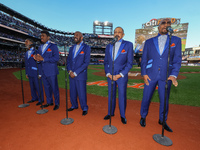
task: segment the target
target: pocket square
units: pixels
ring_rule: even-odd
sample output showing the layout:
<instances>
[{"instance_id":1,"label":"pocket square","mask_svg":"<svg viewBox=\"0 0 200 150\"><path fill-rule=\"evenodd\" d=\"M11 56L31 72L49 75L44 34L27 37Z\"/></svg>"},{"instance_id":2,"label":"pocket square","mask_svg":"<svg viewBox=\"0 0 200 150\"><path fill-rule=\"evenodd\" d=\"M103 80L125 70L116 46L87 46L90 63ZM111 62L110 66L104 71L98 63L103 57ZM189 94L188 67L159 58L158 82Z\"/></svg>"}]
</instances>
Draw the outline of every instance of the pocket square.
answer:
<instances>
[{"instance_id":1,"label":"pocket square","mask_svg":"<svg viewBox=\"0 0 200 150\"><path fill-rule=\"evenodd\" d=\"M46 50L49 52L53 51L49 48Z\"/></svg>"},{"instance_id":2,"label":"pocket square","mask_svg":"<svg viewBox=\"0 0 200 150\"><path fill-rule=\"evenodd\" d=\"M121 53L125 53L126 51L123 49L121 52Z\"/></svg>"},{"instance_id":3,"label":"pocket square","mask_svg":"<svg viewBox=\"0 0 200 150\"><path fill-rule=\"evenodd\" d=\"M84 51L81 51L80 54L84 54Z\"/></svg>"},{"instance_id":4,"label":"pocket square","mask_svg":"<svg viewBox=\"0 0 200 150\"><path fill-rule=\"evenodd\" d=\"M175 43L173 43L172 42L171 47L174 47L175 45Z\"/></svg>"}]
</instances>

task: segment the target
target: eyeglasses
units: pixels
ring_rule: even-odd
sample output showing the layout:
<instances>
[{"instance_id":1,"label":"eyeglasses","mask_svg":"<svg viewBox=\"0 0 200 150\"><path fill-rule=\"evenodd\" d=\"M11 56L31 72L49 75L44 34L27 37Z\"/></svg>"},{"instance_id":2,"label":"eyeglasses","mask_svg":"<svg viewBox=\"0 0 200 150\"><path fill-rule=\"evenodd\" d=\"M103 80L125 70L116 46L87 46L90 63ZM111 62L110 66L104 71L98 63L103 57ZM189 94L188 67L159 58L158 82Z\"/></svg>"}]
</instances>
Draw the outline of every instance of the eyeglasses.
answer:
<instances>
[{"instance_id":1,"label":"eyeglasses","mask_svg":"<svg viewBox=\"0 0 200 150\"><path fill-rule=\"evenodd\" d=\"M171 21L163 22L165 21L161 22L161 25L165 25L166 24L171 25Z\"/></svg>"}]
</instances>

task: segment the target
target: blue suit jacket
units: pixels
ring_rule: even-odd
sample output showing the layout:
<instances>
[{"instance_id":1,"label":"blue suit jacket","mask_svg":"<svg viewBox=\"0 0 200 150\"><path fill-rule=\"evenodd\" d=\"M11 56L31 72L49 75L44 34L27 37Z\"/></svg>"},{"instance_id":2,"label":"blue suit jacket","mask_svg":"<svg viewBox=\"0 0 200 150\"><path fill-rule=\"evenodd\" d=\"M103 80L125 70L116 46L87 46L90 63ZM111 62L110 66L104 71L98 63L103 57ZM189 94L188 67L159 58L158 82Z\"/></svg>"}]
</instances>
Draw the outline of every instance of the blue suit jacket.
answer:
<instances>
[{"instance_id":1,"label":"blue suit jacket","mask_svg":"<svg viewBox=\"0 0 200 150\"><path fill-rule=\"evenodd\" d=\"M26 52L25 57L25 69L26 75L27 75L31 77L37 77L37 68L38 70L39 68L39 75L42 75L41 70L41 63L38 63L38 68L37 67L37 63L36 65L37 62L34 60L33 55L35 55L35 50L33 49L31 53L29 59L28 56L28 51ZM37 50L36 53L38 52Z\"/></svg>"},{"instance_id":2,"label":"blue suit jacket","mask_svg":"<svg viewBox=\"0 0 200 150\"><path fill-rule=\"evenodd\" d=\"M49 43L44 52L42 54L42 45L40 46L38 50L40 54L44 59L45 60L41 62L42 64L42 74L43 72L45 76L50 77L48 76L53 76L59 74L58 67L57 68L57 63L59 60L59 52L56 44L54 44L50 42Z\"/></svg>"},{"instance_id":3,"label":"blue suit jacket","mask_svg":"<svg viewBox=\"0 0 200 150\"><path fill-rule=\"evenodd\" d=\"M131 68L132 68L133 62L133 45L132 43L128 41L122 40L122 42L119 49L115 59L114 62L114 75L116 75L121 73L125 76L123 77L128 79L128 73ZM109 44L108 44L105 51L104 67L105 71L106 74L110 73L112 76L112 60L113 62L112 53L113 45Z\"/></svg>"},{"instance_id":4,"label":"blue suit jacket","mask_svg":"<svg viewBox=\"0 0 200 150\"><path fill-rule=\"evenodd\" d=\"M82 43L82 44L77 53L76 52L76 56L74 59L74 54L73 50L75 45L71 46L69 50L69 54L67 60L67 69L68 71L71 70L77 74L77 76L73 79L78 80L87 80L87 68L89 64L90 60L90 54L91 48L87 45L84 43Z\"/></svg>"},{"instance_id":5,"label":"blue suit jacket","mask_svg":"<svg viewBox=\"0 0 200 150\"><path fill-rule=\"evenodd\" d=\"M143 49L144 47L144 43L146 42L141 43L143 44L137 44L136 48L135 49L135 55L137 53L142 54ZM141 50L141 51L140 52L140 50Z\"/></svg>"},{"instance_id":6,"label":"blue suit jacket","mask_svg":"<svg viewBox=\"0 0 200 150\"><path fill-rule=\"evenodd\" d=\"M144 47L143 52L141 64L141 75L147 75L152 79L156 78L159 72L162 80L166 80L166 75L167 77L166 71L167 73L167 68L169 45L169 34L162 54L161 56L160 53L158 43L158 36L152 38L147 40ZM172 35L171 42L170 60L169 65L169 75L173 75L177 77L181 66L181 62L182 58L181 53L181 40L179 37L173 36Z\"/></svg>"}]
</instances>

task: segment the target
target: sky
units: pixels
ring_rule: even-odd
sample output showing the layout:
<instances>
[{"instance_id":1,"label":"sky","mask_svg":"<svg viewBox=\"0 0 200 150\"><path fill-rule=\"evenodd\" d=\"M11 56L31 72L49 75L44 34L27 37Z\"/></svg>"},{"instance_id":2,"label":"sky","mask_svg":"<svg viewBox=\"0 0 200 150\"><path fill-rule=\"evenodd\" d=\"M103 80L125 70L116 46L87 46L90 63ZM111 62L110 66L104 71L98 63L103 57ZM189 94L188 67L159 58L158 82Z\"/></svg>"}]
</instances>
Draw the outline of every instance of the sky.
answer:
<instances>
[{"instance_id":1,"label":"sky","mask_svg":"<svg viewBox=\"0 0 200 150\"><path fill-rule=\"evenodd\" d=\"M125 34L124 39L135 43L135 30L142 28L142 24L147 22L154 18L163 18L167 17L172 18L180 18L182 23L189 23L187 39L186 44L186 48L192 47L196 47L200 45L200 9L199 11L200 0L170 0L166 1L160 0L32 0L34 1L26 0L1 0L1 3L14 10L46 26L46 27L63 31L67 31L71 32L80 31L84 33L93 33L93 22L97 20L103 22L108 21L113 23L113 28L120 26L124 29Z\"/></svg>"}]
</instances>

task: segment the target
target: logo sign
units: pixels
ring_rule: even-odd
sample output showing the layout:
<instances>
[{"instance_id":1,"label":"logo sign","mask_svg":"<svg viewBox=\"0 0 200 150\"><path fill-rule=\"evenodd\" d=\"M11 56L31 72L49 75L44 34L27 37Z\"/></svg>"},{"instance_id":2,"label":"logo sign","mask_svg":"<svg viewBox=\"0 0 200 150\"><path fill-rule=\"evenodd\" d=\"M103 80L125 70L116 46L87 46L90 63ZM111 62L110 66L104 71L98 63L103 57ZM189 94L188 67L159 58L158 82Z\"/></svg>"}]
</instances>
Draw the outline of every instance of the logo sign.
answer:
<instances>
[{"instance_id":1,"label":"logo sign","mask_svg":"<svg viewBox=\"0 0 200 150\"><path fill-rule=\"evenodd\" d=\"M151 19L150 21L143 24L142 23L142 28L150 28L156 26L158 26L161 20L166 19L164 18L161 18L157 19ZM180 19L174 18L168 18L171 20L171 24L179 24L180 23Z\"/></svg>"},{"instance_id":2,"label":"logo sign","mask_svg":"<svg viewBox=\"0 0 200 150\"><path fill-rule=\"evenodd\" d=\"M91 82L87 82L87 85L92 86L90 85L104 86L108 86L108 82L103 80L99 81ZM127 87L130 88L143 89L144 89L144 83L133 83L130 85L131 84L127 84ZM155 88L158 89L158 87Z\"/></svg>"}]
</instances>

